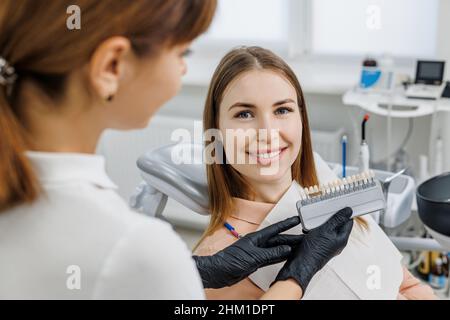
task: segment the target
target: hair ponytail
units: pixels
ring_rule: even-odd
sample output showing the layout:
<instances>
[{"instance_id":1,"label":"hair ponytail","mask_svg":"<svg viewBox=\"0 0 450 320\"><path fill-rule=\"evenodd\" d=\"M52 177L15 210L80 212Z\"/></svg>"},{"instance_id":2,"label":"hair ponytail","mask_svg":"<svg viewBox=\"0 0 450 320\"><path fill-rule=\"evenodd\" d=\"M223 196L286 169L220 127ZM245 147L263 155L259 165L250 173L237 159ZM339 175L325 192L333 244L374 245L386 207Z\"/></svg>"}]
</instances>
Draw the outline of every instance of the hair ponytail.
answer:
<instances>
[{"instance_id":1,"label":"hair ponytail","mask_svg":"<svg viewBox=\"0 0 450 320\"><path fill-rule=\"evenodd\" d=\"M4 210L24 202L32 202L37 196L39 187L29 162L24 153L25 149L24 134L23 130L9 103L6 92L6 87L0 86L0 211Z\"/></svg>"}]
</instances>

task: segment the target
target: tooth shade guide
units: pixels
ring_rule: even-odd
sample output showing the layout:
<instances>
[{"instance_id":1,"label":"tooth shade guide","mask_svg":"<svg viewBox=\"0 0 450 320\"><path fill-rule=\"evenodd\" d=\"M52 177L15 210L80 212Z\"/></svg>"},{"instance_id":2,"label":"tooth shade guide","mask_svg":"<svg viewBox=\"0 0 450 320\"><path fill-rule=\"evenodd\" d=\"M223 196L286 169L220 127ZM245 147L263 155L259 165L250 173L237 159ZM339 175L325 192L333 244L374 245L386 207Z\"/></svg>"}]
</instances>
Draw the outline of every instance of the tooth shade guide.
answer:
<instances>
[{"instance_id":1,"label":"tooth shade guide","mask_svg":"<svg viewBox=\"0 0 450 320\"><path fill-rule=\"evenodd\" d=\"M321 195L321 191L317 185L313 185L315 186L310 186L308 189L308 187L303 189L306 194L310 197L314 197L320 195Z\"/></svg>"},{"instance_id":2,"label":"tooth shade guide","mask_svg":"<svg viewBox=\"0 0 450 320\"><path fill-rule=\"evenodd\" d=\"M311 198L296 202L296 206L304 230L311 230L319 226L329 219L334 213L346 206L354 208L353 217L359 216L382 210L387 207L380 183L372 178L372 172L367 171L358 174L324 184L321 184L318 188L320 196L316 197L316 194L310 193ZM318 215L319 211L327 214ZM314 185L313 191L318 189Z\"/></svg>"},{"instance_id":3,"label":"tooth shade guide","mask_svg":"<svg viewBox=\"0 0 450 320\"><path fill-rule=\"evenodd\" d=\"M335 180L325 184L317 185L312 186L303 188L301 193L301 199L311 201L318 201L332 198L345 195L354 191L363 189L368 185L374 182L373 175L374 177L373 171L369 170L371 171L366 171L350 176L340 179Z\"/></svg>"}]
</instances>

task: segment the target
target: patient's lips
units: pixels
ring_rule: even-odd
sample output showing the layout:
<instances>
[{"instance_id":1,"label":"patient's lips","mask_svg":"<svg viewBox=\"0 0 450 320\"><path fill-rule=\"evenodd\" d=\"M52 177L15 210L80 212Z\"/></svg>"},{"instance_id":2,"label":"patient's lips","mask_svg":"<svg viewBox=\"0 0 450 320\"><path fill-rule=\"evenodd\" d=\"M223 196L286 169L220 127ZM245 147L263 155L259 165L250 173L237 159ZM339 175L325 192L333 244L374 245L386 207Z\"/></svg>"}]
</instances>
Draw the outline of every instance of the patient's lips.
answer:
<instances>
[{"instance_id":1,"label":"patient's lips","mask_svg":"<svg viewBox=\"0 0 450 320\"><path fill-rule=\"evenodd\" d=\"M282 154L286 151L288 147L283 147L273 150L269 149L259 150L256 152L248 152L249 155L255 159L256 159L257 163L261 165L268 165L279 160Z\"/></svg>"}]
</instances>

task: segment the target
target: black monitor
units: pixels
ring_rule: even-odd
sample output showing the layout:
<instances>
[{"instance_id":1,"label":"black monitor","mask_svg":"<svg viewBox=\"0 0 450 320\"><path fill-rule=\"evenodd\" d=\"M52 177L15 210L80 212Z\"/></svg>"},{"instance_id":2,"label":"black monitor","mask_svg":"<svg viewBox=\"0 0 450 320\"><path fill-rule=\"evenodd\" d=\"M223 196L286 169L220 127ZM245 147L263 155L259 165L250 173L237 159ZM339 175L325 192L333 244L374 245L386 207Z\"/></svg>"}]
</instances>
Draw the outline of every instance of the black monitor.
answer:
<instances>
[{"instance_id":1,"label":"black monitor","mask_svg":"<svg viewBox=\"0 0 450 320\"><path fill-rule=\"evenodd\" d=\"M415 83L418 84L437 85L441 85L443 80L445 61L427 61L419 60L417 63Z\"/></svg>"}]
</instances>

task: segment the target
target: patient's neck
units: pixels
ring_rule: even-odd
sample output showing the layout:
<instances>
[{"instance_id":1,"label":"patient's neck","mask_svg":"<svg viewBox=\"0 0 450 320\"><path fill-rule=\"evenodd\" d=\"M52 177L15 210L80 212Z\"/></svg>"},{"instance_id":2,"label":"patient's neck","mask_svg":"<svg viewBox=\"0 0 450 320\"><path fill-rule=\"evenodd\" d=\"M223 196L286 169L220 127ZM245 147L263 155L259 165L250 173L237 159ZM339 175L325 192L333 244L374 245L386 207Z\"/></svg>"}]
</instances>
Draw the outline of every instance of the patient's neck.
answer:
<instances>
[{"instance_id":1,"label":"patient's neck","mask_svg":"<svg viewBox=\"0 0 450 320\"><path fill-rule=\"evenodd\" d=\"M257 202L276 203L280 200L283 195L292 184L292 178L290 174L283 177L278 180L265 182L251 180L249 181L252 188L255 192L255 196L253 200Z\"/></svg>"}]
</instances>

